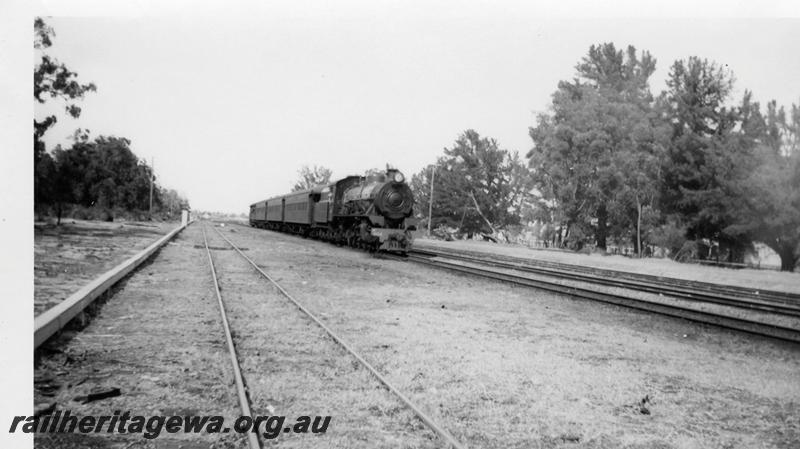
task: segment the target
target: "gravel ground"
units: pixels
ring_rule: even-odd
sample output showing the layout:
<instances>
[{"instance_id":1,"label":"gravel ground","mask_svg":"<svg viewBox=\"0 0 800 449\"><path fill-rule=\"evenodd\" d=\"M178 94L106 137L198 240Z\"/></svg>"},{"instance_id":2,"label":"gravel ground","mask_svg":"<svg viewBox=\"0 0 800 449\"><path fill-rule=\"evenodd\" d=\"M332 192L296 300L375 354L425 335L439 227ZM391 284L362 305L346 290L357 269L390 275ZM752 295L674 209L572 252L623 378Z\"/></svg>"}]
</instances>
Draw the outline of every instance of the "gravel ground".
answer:
<instances>
[{"instance_id":1,"label":"gravel ground","mask_svg":"<svg viewBox=\"0 0 800 449\"><path fill-rule=\"evenodd\" d=\"M790 316L763 311L754 310L708 302L677 298L625 288L600 285L584 282L558 278L499 267L488 267L493 271L562 285L591 290L598 292L613 294L636 299L652 303L680 306L703 312L707 312L729 317L743 319L800 330L800 317ZM481 269L487 268L478 264L457 260L442 258L445 262L457 265Z\"/></svg>"},{"instance_id":2,"label":"gravel ground","mask_svg":"<svg viewBox=\"0 0 800 449\"><path fill-rule=\"evenodd\" d=\"M603 304L453 274L302 238L237 226L218 228L339 334L433 418L470 447L505 448L791 448L800 443L800 347ZM202 240L201 222L189 227L121 285L88 326L78 333L68 332L61 341L42 353L35 380L35 401L79 414L109 414L118 409L140 414L222 414L228 421L239 414L229 362ZM326 435L284 435L266 442L266 447L441 447L441 442L359 366L263 280L213 232L208 233L255 414L333 416ZM178 448L241 447L244 439L232 433L221 435L164 434L152 441L129 435L36 435L36 447ZM118 397L82 404L74 399L115 386L123 393Z\"/></svg>"},{"instance_id":3,"label":"gravel ground","mask_svg":"<svg viewBox=\"0 0 800 449\"><path fill-rule=\"evenodd\" d=\"M269 281L264 278L209 227L207 231L210 245L217 249L213 255L220 280L220 284L240 360L243 376L246 380L254 415L280 415L292 420L299 416L332 416L329 428L324 435L296 434L288 433L266 442L265 447L299 448L320 447L353 448L431 448L440 446L433 433L428 430L358 362L341 348L318 326L302 314L300 310L278 293Z\"/></svg>"},{"instance_id":4,"label":"gravel ground","mask_svg":"<svg viewBox=\"0 0 800 449\"><path fill-rule=\"evenodd\" d=\"M612 306L454 274L282 234L236 226L224 230L233 241L248 248L251 257L354 346L395 384L455 435L472 447L509 448L593 447L668 448L796 447L800 441L800 349L793 345Z\"/></svg>"},{"instance_id":5,"label":"gravel ground","mask_svg":"<svg viewBox=\"0 0 800 449\"><path fill-rule=\"evenodd\" d=\"M58 410L69 410L72 415L111 415L116 410L129 410L134 415L223 415L228 421L239 415L232 373L205 251L195 245L203 240L199 226L193 225L183 231L118 287L114 295L101 307L97 316L81 332L65 332L62 342L50 342L35 370L34 396L37 406L55 403ZM233 433L224 435L170 434L164 432L158 439L146 440L141 435L101 434L36 434L35 446L42 448L209 448L240 447L243 440ZM121 396L83 404L75 399L93 392L105 391L119 387Z\"/></svg>"},{"instance_id":6,"label":"gravel ground","mask_svg":"<svg viewBox=\"0 0 800 449\"><path fill-rule=\"evenodd\" d=\"M800 273L792 273L767 270L745 269L733 269L675 262L669 259L648 258L636 259L618 255L580 254L567 251L540 249L532 249L522 246L475 241L455 241L449 242L423 238L417 238L414 245L421 248L464 250L498 254L525 259L536 259L578 265L691 280L791 292L800 292Z\"/></svg>"},{"instance_id":7,"label":"gravel ground","mask_svg":"<svg viewBox=\"0 0 800 449\"><path fill-rule=\"evenodd\" d=\"M105 222L74 220L64 220L60 226L38 222L34 227L34 315L38 315L67 297L97 277L143 249L179 225L177 222L171 223Z\"/></svg>"}]
</instances>

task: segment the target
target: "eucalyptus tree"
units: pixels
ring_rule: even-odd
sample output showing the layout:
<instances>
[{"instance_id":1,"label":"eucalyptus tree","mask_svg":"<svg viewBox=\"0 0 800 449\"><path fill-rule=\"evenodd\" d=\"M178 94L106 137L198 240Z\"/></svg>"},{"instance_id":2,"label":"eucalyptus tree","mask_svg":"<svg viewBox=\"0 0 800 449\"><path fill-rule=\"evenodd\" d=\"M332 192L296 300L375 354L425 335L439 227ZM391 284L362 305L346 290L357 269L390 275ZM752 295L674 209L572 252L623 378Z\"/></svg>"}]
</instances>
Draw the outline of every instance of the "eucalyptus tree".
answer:
<instances>
[{"instance_id":1,"label":"eucalyptus tree","mask_svg":"<svg viewBox=\"0 0 800 449\"><path fill-rule=\"evenodd\" d=\"M652 210L658 196L658 181L665 148L666 130L661 119L654 110L654 100L649 88L649 79L655 70L656 60L646 51L639 54L633 46L618 51L612 43L590 47L588 54L576 65L576 78L571 81L561 81L553 96L550 113L539 114L536 125L528 130L535 146L526 154L538 188L552 200L553 207L568 229L569 243L575 247L583 246L592 237L597 247L606 248L609 229L632 237L632 229L640 228L643 210L646 206ZM636 248L640 246L637 237L634 241Z\"/></svg>"},{"instance_id":2,"label":"eucalyptus tree","mask_svg":"<svg viewBox=\"0 0 800 449\"><path fill-rule=\"evenodd\" d=\"M329 183L332 174L331 170L323 166L312 165L314 166L303 165L298 172L298 179L294 184L291 191L295 191L306 190L319 185Z\"/></svg>"},{"instance_id":3,"label":"eucalyptus tree","mask_svg":"<svg viewBox=\"0 0 800 449\"><path fill-rule=\"evenodd\" d=\"M42 104L51 99L59 99L65 103L65 110L68 115L77 119L81 113L81 109L75 101L83 99L86 93L95 91L96 87L93 83L81 84L77 78L77 74L53 57L47 54L47 49L52 46L55 32L42 18L35 18L34 23L34 48L39 59L34 68L34 86L33 92L35 102ZM40 120L34 120L34 203L42 205L60 201L53 196L58 194L54 179L58 177L57 168L47 151L42 138L48 129L52 127L57 121L56 115L52 114Z\"/></svg>"},{"instance_id":4,"label":"eucalyptus tree","mask_svg":"<svg viewBox=\"0 0 800 449\"><path fill-rule=\"evenodd\" d=\"M426 214L430 208L433 216L428 218L434 226L443 225L457 229L461 232L469 235L477 233L497 234L500 230L519 223L530 192L528 173L518 154L500 148L495 138L481 137L478 132L470 129L461 133L452 146L445 149L435 163L426 167L419 173L412 176L411 185L420 212ZM432 180L434 196L432 206L430 196Z\"/></svg>"}]
</instances>

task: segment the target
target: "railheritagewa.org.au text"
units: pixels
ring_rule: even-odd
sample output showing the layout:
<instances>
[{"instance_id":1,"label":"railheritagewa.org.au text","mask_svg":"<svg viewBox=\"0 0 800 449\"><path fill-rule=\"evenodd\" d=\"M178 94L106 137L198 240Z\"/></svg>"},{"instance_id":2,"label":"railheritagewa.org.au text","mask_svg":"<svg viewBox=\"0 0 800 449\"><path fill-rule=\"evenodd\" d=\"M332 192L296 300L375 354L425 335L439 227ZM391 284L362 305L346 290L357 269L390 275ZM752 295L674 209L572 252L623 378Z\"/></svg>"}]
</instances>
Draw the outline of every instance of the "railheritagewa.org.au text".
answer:
<instances>
[{"instance_id":1,"label":"railheritagewa.org.au text","mask_svg":"<svg viewBox=\"0 0 800 449\"><path fill-rule=\"evenodd\" d=\"M293 433L300 434L307 433L320 434L326 432L331 421L331 416L300 416L292 420L284 416L240 416L234 420L233 424L227 423L224 417L217 415L196 415L176 416L156 415L152 416L134 415L129 412L114 411L112 415L72 415L70 411L58 410L51 414L36 416L14 416L8 433L67 433L96 434L103 433L140 434L147 439L156 439L163 433L241 433L257 432L266 439L274 439L284 433Z\"/></svg>"}]
</instances>

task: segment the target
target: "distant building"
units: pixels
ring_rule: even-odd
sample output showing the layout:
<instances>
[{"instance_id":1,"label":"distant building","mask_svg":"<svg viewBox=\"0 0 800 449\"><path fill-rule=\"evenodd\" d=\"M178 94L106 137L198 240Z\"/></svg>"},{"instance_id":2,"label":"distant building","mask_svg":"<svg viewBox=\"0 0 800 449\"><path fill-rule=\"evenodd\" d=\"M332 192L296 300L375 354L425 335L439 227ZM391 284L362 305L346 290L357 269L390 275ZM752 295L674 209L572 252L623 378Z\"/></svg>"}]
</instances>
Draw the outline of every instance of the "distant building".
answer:
<instances>
[{"instance_id":1,"label":"distant building","mask_svg":"<svg viewBox=\"0 0 800 449\"><path fill-rule=\"evenodd\" d=\"M744 262L747 264L767 268L774 268L779 269L781 266L780 256L766 244L759 242L754 242L753 247L754 245L755 252L747 252L744 257Z\"/></svg>"}]
</instances>

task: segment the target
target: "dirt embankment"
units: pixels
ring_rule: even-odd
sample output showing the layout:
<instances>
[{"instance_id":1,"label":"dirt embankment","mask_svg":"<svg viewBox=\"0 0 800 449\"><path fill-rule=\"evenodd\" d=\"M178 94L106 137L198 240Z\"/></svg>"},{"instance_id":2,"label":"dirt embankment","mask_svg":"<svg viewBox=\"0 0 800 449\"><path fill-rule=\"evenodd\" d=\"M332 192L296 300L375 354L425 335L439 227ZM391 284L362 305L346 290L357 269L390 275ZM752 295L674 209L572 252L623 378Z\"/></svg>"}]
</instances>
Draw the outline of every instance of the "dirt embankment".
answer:
<instances>
[{"instance_id":1,"label":"dirt embankment","mask_svg":"<svg viewBox=\"0 0 800 449\"><path fill-rule=\"evenodd\" d=\"M61 301L105 272L142 250L179 225L180 223L98 222L75 220L66 220L59 226L41 223L34 226L34 314L38 315Z\"/></svg>"}]
</instances>

